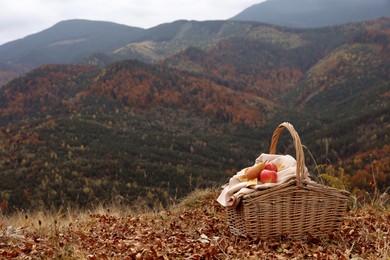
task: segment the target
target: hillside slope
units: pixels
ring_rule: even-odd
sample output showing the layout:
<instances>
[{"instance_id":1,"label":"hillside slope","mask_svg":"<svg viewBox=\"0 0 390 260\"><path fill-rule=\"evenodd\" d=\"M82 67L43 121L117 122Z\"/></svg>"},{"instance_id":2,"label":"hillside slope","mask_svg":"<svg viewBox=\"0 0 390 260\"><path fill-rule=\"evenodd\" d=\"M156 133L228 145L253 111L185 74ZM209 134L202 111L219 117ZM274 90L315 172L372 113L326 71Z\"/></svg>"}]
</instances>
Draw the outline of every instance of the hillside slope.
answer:
<instances>
[{"instance_id":1,"label":"hillside slope","mask_svg":"<svg viewBox=\"0 0 390 260\"><path fill-rule=\"evenodd\" d=\"M244 10L240 13L230 19L237 21L253 21L272 24L289 27L304 28L311 28L357 22L389 16L390 14L390 2L386 0L372 0L368 1L364 0L297 0L293 1L285 0L267 0L267 1L256 4Z\"/></svg>"},{"instance_id":2,"label":"hillside slope","mask_svg":"<svg viewBox=\"0 0 390 260\"><path fill-rule=\"evenodd\" d=\"M275 105L266 103L261 99L244 93L240 94L208 78L180 71L133 61L118 62L106 68L97 68L88 66L58 65L43 66L1 88L0 103L1 124L0 139L0 156L1 176L8 181L0 183L1 199L16 207L35 207L40 200L57 207L62 203L77 203L84 206L111 196L114 189L121 196L134 200L148 200L152 207L156 197L163 204L169 203L171 197L179 198L197 187L209 187L225 180L227 173L236 171L236 166L248 164L255 148L250 146L259 134L245 124L261 123L272 114ZM26 200L20 200L24 193Z\"/></svg>"},{"instance_id":3,"label":"hillside slope","mask_svg":"<svg viewBox=\"0 0 390 260\"><path fill-rule=\"evenodd\" d=\"M76 63L82 58L93 54L96 52L109 52L124 45L132 40L137 35L144 29L107 22L83 20L69 20L60 22L49 28L41 32L4 44L0 46L0 61L4 63L21 64L28 66L35 66L43 64L56 63Z\"/></svg>"},{"instance_id":4,"label":"hillside slope","mask_svg":"<svg viewBox=\"0 0 390 260\"><path fill-rule=\"evenodd\" d=\"M57 116L63 113L67 113L95 108L99 101L106 102L113 102L113 106L122 109L145 112L155 107L160 107L198 111L201 116L209 115L213 118L223 114L227 116L226 121L236 123L240 122L248 124L261 123L267 114L268 116L275 106L258 97L232 89L204 76L168 68L163 66L151 65L136 61L130 60L116 63L104 68L96 68L89 66L61 65L46 65L32 71L25 76L13 81L3 88L0 98L0 115L3 125L9 120L14 120L26 119L30 116L41 116L51 114ZM92 99L96 99L96 103L90 103ZM247 100L243 104L242 100Z\"/></svg>"},{"instance_id":5,"label":"hillside slope","mask_svg":"<svg viewBox=\"0 0 390 260\"><path fill-rule=\"evenodd\" d=\"M288 29L259 25L256 29L261 32L258 38L247 35L241 38L225 39L212 48L205 50L191 48L165 60L165 65L205 74L223 81L227 86L259 96L278 104L301 112L304 118L310 110L316 120L307 117L307 121L322 122L315 127L324 129L315 133L317 145L313 145L318 152L325 144L318 139L327 140L332 135L331 145L340 157L351 156L357 152L384 145L389 142L388 132L390 127L388 114L389 108L388 100L390 56L390 19L384 18L362 23L308 30ZM352 127L362 136L359 138L349 135L347 130ZM371 136L377 136L372 142L364 142ZM280 114L289 114L284 110Z\"/></svg>"}]
</instances>

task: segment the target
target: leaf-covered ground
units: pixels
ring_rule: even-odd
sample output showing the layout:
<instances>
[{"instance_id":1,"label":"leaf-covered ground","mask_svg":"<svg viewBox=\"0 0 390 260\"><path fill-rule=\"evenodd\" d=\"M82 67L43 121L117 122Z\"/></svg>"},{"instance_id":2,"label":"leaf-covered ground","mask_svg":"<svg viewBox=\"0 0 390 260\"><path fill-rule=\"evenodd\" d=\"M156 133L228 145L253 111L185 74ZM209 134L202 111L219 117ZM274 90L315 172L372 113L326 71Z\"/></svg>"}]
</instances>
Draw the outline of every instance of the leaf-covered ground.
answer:
<instances>
[{"instance_id":1,"label":"leaf-covered ground","mask_svg":"<svg viewBox=\"0 0 390 260\"><path fill-rule=\"evenodd\" d=\"M390 259L390 211L388 207L367 206L349 211L345 217L340 232L320 241L315 239L298 241L290 240L264 241L239 238L230 234L225 212L215 200L218 195L217 191L199 191L187 197L181 204L160 212L131 212L121 208L104 208L94 213L80 212L68 212L64 214L22 213L12 216L0 216L0 258L33 259L192 259L381 259Z\"/></svg>"}]
</instances>

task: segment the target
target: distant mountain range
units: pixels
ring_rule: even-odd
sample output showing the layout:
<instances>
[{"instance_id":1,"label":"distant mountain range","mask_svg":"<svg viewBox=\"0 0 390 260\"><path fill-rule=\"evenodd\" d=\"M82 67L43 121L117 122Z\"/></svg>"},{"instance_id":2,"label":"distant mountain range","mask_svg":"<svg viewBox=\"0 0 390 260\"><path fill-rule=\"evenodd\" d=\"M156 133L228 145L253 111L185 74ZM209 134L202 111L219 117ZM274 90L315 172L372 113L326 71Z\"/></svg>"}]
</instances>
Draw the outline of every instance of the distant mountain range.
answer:
<instances>
[{"instance_id":1,"label":"distant mountain range","mask_svg":"<svg viewBox=\"0 0 390 260\"><path fill-rule=\"evenodd\" d=\"M269 0L259 4L251 6L229 20L231 22L217 21L209 21L206 28L203 23L180 20L172 23L162 24L150 29L145 29L101 21L75 20L62 21L43 31L15 41L9 42L0 46L0 86L14 77L42 64L60 64L85 63L103 66L119 60L128 59L137 59L148 62L158 62L191 46L207 49L223 38L235 37L246 33L240 29L250 28L252 22L259 22L290 27L310 28L361 21L390 15L390 0L294 0ZM235 21L247 21L246 25Z\"/></svg>"},{"instance_id":2,"label":"distant mountain range","mask_svg":"<svg viewBox=\"0 0 390 260\"><path fill-rule=\"evenodd\" d=\"M240 21L254 21L272 24L289 27L306 28L311 28L335 25L356 22L390 16L390 0L292 0L267 0L267 1L254 5L246 9L237 15L231 18L231 20Z\"/></svg>"}]
</instances>

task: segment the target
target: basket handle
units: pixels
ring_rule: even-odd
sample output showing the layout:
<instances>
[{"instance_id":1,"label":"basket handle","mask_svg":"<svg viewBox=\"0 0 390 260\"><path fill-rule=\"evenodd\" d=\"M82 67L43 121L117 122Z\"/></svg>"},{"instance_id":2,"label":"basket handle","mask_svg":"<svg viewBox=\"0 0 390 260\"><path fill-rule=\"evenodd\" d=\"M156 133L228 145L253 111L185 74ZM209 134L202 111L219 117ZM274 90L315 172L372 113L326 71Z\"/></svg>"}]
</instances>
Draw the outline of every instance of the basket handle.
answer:
<instances>
[{"instance_id":1,"label":"basket handle","mask_svg":"<svg viewBox=\"0 0 390 260\"><path fill-rule=\"evenodd\" d=\"M275 154L278 141L280 134L286 127L288 131L289 131L293 139L294 144L296 153L296 159L297 163L296 168L297 179L298 183L302 184L307 176L306 177L305 167L304 154L303 149L299 135L291 124L287 122L284 122L279 125L274 132L272 138L270 148L270 154Z\"/></svg>"}]
</instances>

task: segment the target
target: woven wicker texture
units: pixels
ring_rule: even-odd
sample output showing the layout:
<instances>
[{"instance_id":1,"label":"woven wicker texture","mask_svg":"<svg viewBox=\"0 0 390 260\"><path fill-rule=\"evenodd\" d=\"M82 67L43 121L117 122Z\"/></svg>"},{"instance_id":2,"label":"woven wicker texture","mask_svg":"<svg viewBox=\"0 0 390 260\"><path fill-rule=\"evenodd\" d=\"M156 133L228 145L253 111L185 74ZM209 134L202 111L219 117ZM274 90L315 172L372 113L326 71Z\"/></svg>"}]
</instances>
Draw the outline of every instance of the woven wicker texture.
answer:
<instances>
[{"instance_id":1,"label":"woven wicker texture","mask_svg":"<svg viewBox=\"0 0 390 260\"><path fill-rule=\"evenodd\" d=\"M237 207L227 209L228 221L232 233L239 236L257 237L262 239L277 238L283 236L287 236L293 238L304 238L308 236L321 237L339 229L341 224L342 218L346 210L349 197L349 193L344 191L318 184L307 180L305 168L304 155L300 139L293 126L286 122L279 125L274 132L271 142L270 153L274 155L280 134L284 129L288 129L293 139L296 152L297 168L297 178L287 183L265 190L260 190L248 195L244 196Z\"/></svg>"}]
</instances>

